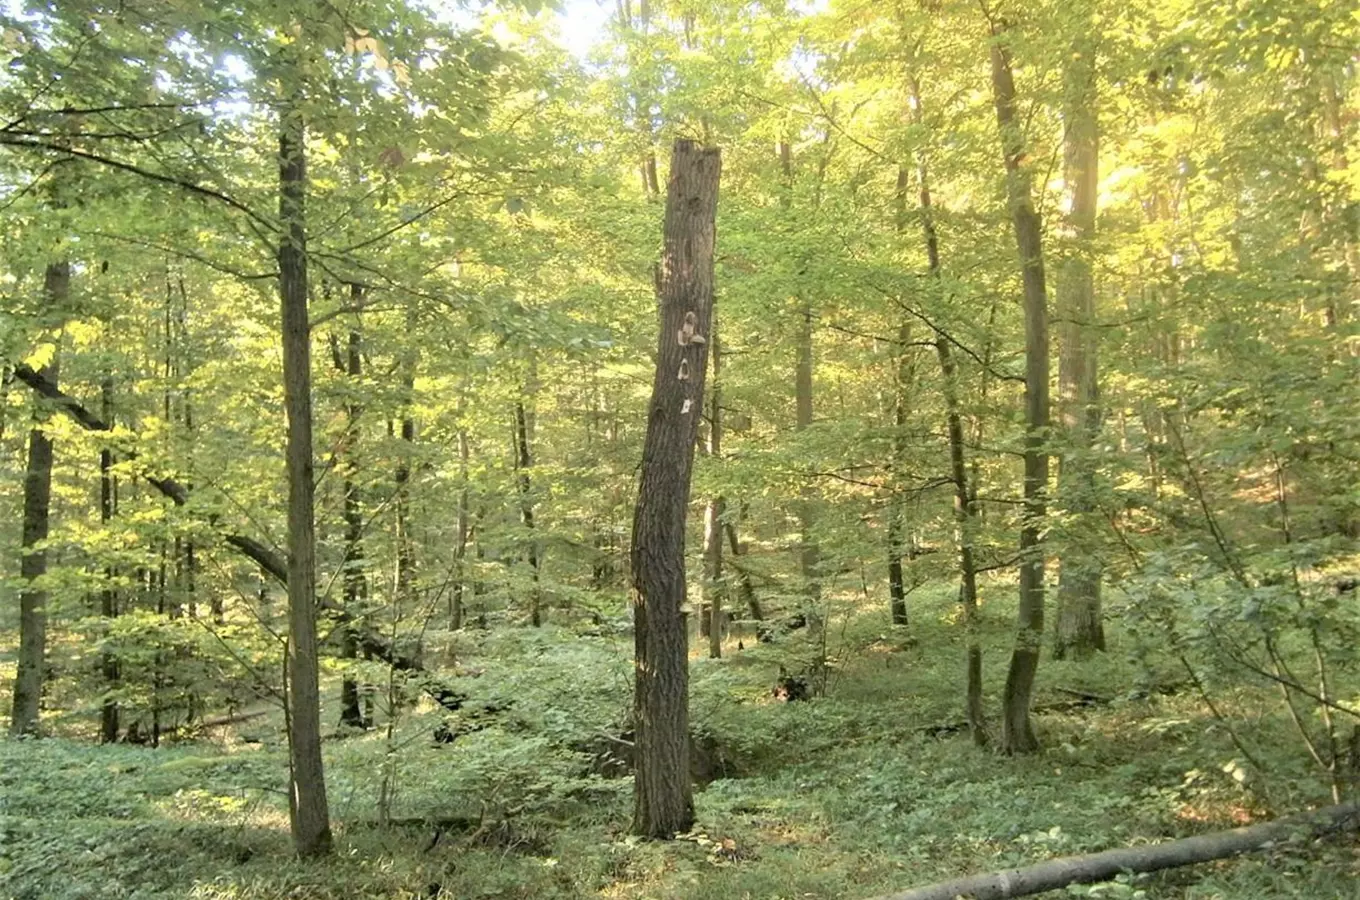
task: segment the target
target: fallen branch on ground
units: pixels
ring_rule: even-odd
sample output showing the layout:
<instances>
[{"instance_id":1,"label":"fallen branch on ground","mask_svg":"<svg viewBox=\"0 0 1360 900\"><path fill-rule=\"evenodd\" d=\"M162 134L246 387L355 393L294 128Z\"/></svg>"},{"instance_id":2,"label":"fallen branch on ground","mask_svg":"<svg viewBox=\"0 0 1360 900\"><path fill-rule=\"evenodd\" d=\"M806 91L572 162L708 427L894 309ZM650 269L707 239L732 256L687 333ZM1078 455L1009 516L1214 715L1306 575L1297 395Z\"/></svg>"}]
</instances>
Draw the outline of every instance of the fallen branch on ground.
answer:
<instances>
[{"instance_id":1,"label":"fallen branch on ground","mask_svg":"<svg viewBox=\"0 0 1360 900\"><path fill-rule=\"evenodd\" d=\"M1350 803L1294 815L1269 822L1152 845L1108 850L1091 854L1054 859L1028 867L960 878L876 898L880 900L955 900L961 896L975 900L1001 900L1027 896L1075 884L1107 881L1122 873L1145 873L1218 860L1249 852L1265 850L1300 836L1311 839L1327 834L1360 830L1360 804Z\"/></svg>"}]
</instances>

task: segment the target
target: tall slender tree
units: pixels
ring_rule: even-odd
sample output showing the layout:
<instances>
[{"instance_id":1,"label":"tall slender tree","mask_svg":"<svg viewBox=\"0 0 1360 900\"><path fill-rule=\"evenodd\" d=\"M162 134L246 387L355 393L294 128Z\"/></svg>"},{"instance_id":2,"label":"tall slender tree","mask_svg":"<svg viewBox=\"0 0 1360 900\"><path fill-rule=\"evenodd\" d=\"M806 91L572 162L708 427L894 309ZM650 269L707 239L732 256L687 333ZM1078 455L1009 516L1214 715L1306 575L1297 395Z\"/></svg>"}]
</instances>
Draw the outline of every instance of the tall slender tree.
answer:
<instances>
[{"instance_id":1,"label":"tall slender tree","mask_svg":"<svg viewBox=\"0 0 1360 900\"><path fill-rule=\"evenodd\" d=\"M53 441L38 420L29 433L27 469L24 484L21 573L23 585L20 591L20 641L14 689L10 731L16 735L37 733L45 673L49 595L47 589L39 580L47 573L48 563L45 542L49 535L53 457ZM44 272L43 299L48 316L55 321L66 304L70 290L71 272L69 261L49 263ZM55 387L59 377L59 348L54 338L50 357L37 374Z\"/></svg>"},{"instance_id":2,"label":"tall slender tree","mask_svg":"<svg viewBox=\"0 0 1360 900\"><path fill-rule=\"evenodd\" d=\"M1042 641L1044 617L1044 550L1040 539L1045 516L1048 473L1047 432L1049 421L1049 353L1046 287L1040 221L1032 198L1032 180L1022 124L1016 112L1016 91L1009 47L1008 26L1001 19L991 18L990 49L992 90L1006 173L1007 199L1021 267L1025 334L1025 376L1024 509L1020 535L1019 598L1016 638L1004 690L1001 750L1007 753L1031 752L1039 747L1029 714Z\"/></svg>"},{"instance_id":3,"label":"tall slender tree","mask_svg":"<svg viewBox=\"0 0 1360 900\"><path fill-rule=\"evenodd\" d=\"M632 536L631 554L635 635L635 782L634 831L645 836L669 838L692 827L694 816L689 763L688 704L688 638L682 609L685 599L685 529L696 437L702 409L714 291L715 226L721 159L717 148L702 148L690 140L678 140L674 146L668 185L661 261L657 271L660 335Z\"/></svg>"}]
</instances>

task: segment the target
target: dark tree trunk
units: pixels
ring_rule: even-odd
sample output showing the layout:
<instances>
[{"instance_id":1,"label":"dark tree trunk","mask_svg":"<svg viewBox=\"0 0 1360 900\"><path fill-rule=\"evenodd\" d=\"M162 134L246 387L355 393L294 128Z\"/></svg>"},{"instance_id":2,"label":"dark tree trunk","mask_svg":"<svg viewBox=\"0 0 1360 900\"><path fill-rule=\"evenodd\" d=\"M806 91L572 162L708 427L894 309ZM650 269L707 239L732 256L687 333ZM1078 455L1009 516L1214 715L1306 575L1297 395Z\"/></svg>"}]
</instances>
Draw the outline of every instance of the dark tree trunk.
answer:
<instances>
[{"instance_id":1,"label":"dark tree trunk","mask_svg":"<svg viewBox=\"0 0 1360 900\"><path fill-rule=\"evenodd\" d=\"M977 530L975 494L969 483L963 422L958 395L958 374L951 343L943 332L935 330L934 345L941 372L953 494L954 537L960 577L959 597L966 648L966 680L965 715L974 744L982 747L989 743L982 698L982 654L977 628L977 590L974 551ZM925 151L917 154L917 172L920 219L929 275L936 290L945 290L938 232L935 223L928 159ZM914 72L907 71L907 82L914 126L925 128L924 107L919 83Z\"/></svg>"},{"instance_id":2,"label":"dark tree trunk","mask_svg":"<svg viewBox=\"0 0 1360 900\"><path fill-rule=\"evenodd\" d=\"M470 458L470 447L466 427L460 427L458 434L458 443L460 486L457 510L457 544L455 549L456 571L450 598L450 629L456 631L463 627L465 615L465 594L468 588L467 550L470 536L470 484L469 480Z\"/></svg>"},{"instance_id":3,"label":"dark tree trunk","mask_svg":"<svg viewBox=\"0 0 1360 900\"><path fill-rule=\"evenodd\" d=\"M722 521L726 506L725 499L721 493L717 493L706 503L704 525L704 569L703 592L709 627L707 633L710 658L721 658L724 632L724 617L722 601L723 540ZM711 321L709 340L713 379L709 393L708 436L705 450L710 459L717 465L721 457L722 428L720 375L721 360L717 321L715 314Z\"/></svg>"},{"instance_id":4,"label":"dark tree trunk","mask_svg":"<svg viewBox=\"0 0 1360 900\"><path fill-rule=\"evenodd\" d=\"M1025 405L1027 427L1024 448L1024 517L1020 534L1019 603L1016 640L1005 685L1003 708L1002 751L1008 753L1030 752L1038 748L1029 713L1042 642L1044 618L1044 551L1041 541L1048 474L1048 456L1044 445L1049 421L1047 294L1041 240L1041 223L1033 205L1031 181L1020 122L1015 112L1016 92L1004 25L993 25L991 49L993 95L1007 176L1008 199L1022 272L1026 350Z\"/></svg>"},{"instance_id":5,"label":"dark tree trunk","mask_svg":"<svg viewBox=\"0 0 1360 900\"><path fill-rule=\"evenodd\" d=\"M114 744L118 739L120 728L120 706L115 696L120 684L120 665L117 655L106 649L101 655L101 673L104 679L105 696L101 705L101 742ZM117 510L117 483L113 471L113 451L106 444L100 451L100 517L102 526L106 529L110 527ZM113 586L118 573L114 567L107 566L104 573L105 584L100 596L101 615L110 623L119 615L117 593ZM114 420L113 401L114 386L112 377L106 377L101 386L102 417L111 424Z\"/></svg>"},{"instance_id":6,"label":"dark tree trunk","mask_svg":"<svg viewBox=\"0 0 1360 900\"><path fill-rule=\"evenodd\" d=\"M399 428L402 445L394 475L397 570L397 590L398 614L408 609L415 590L416 564L414 541L411 532L411 509L410 468L416 440L416 424L413 413L415 376L418 357L415 349L407 349L401 358L402 412ZM408 314L407 325L409 331L414 327L413 316Z\"/></svg>"},{"instance_id":7,"label":"dark tree trunk","mask_svg":"<svg viewBox=\"0 0 1360 900\"><path fill-rule=\"evenodd\" d=\"M535 426L533 412L522 399L515 403L514 438L514 458L520 502L521 522L527 534L527 559L530 569L531 584L530 595L530 622L535 627L542 626L542 610L540 587L540 553L535 528L535 511L532 495L531 469L533 465L532 446ZM536 366L531 366L531 372L523 393L532 400L537 390Z\"/></svg>"},{"instance_id":8,"label":"dark tree trunk","mask_svg":"<svg viewBox=\"0 0 1360 900\"><path fill-rule=\"evenodd\" d=\"M1070 203L1066 226L1075 248L1061 263L1057 281L1057 302L1061 312L1059 374L1059 407L1066 448L1060 463L1059 482L1070 514L1071 531L1081 536L1099 526L1092 518L1094 510L1095 470L1089 455L1100 427L1093 275L1091 256L1096 224L1098 177L1098 125L1093 42L1084 31L1066 65L1065 183ZM1098 555L1078 542L1068 541L1061 560L1053 654L1059 660L1070 654L1079 660L1105 648L1101 603L1102 568Z\"/></svg>"},{"instance_id":9,"label":"dark tree trunk","mask_svg":"<svg viewBox=\"0 0 1360 900\"><path fill-rule=\"evenodd\" d=\"M692 827L694 815L689 768L687 637L683 609L685 598L685 527L698 422L702 411L707 358L706 336L711 326L716 209L721 162L718 149L700 149L694 142L679 139L674 146L665 215L662 258L656 277L660 312L660 339L632 533L631 564L634 592L636 757L634 831L645 836L667 839Z\"/></svg>"},{"instance_id":10,"label":"dark tree trunk","mask_svg":"<svg viewBox=\"0 0 1360 900\"><path fill-rule=\"evenodd\" d=\"M307 188L304 123L295 98L288 99L281 110L280 153L280 219L284 227L278 250L281 307L284 395L287 418L286 466L289 491L287 577L289 609L289 634L287 658L287 704L290 757L290 818L295 849L301 857L327 855L332 843L322 759L316 625L316 599L313 441L305 213Z\"/></svg>"},{"instance_id":11,"label":"dark tree trunk","mask_svg":"<svg viewBox=\"0 0 1360 900\"><path fill-rule=\"evenodd\" d=\"M350 615L361 618L369 594L363 542L363 520L361 491L359 485L358 441L362 407L357 399L362 375L362 335L356 328L349 331L343 369L350 380L349 388L350 398L346 405L346 424L339 455L344 474L343 493L343 516L345 524L345 545L343 583L345 608ZM370 724L363 708L360 684L351 670L342 679L340 720L343 725L364 730ZM341 657L353 660L359 657L359 640L354 628L347 626L343 629ZM363 286L354 283L351 287L351 303L357 308L363 301Z\"/></svg>"},{"instance_id":12,"label":"dark tree trunk","mask_svg":"<svg viewBox=\"0 0 1360 900\"><path fill-rule=\"evenodd\" d=\"M38 423L30 430L23 507L20 606L20 642L13 696L11 735L38 733L45 664L48 592L32 583L47 573L47 552L37 546L48 538L53 457L53 443ZM64 306L69 295L70 267L67 261L48 264L44 277L44 304L54 313ZM51 360L38 371L38 375L56 386L59 378L58 350L54 348Z\"/></svg>"}]
</instances>

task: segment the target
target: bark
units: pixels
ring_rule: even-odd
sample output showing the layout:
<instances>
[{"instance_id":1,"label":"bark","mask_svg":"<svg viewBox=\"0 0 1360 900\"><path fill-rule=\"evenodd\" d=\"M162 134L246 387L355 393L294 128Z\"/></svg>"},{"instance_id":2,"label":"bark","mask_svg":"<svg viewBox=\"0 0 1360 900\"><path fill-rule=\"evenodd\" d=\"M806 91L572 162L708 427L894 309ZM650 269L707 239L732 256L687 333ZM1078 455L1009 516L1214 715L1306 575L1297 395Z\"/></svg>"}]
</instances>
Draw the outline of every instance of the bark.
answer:
<instances>
[{"instance_id":1,"label":"bark","mask_svg":"<svg viewBox=\"0 0 1360 900\"><path fill-rule=\"evenodd\" d=\"M1310 839L1329 834L1360 831L1360 805L1346 804L1288 817L1279 820L1152 845L1108 850L1096 853L1054 859L1028 867L956 879L884 896L876 900L954 900L960 896L980 900L1003 900L1057 890L1071 884L1085 884L1110 880L1122 873L1148 873L1228 858L1246 853L1273 849L1281 844L1304 837Z\"/></svg>"},{"instance_id":2,"label":"bark","mask_svg":"<svg viewBox=\"0 0 1360 900\"><path fill-rule=\"evenodd\" d=\"M893 430L890 493L887 514L887 555L891 621L897 625L908 625L905 579L902 562L904 551L904 535L907 527L905 502L900 493L900 480L905 461L905 429L909 404L908 394L914 380L910 352L911 334L910 323L904 319L898 326L894 392L892 402ZM907 226L906 197L909 185L909 175L906 167L899 167L896 194L896 230L900 236Z\"/></svg>"},{"instance_id":3,"label":"bark","mask_svg":"<svg viewBox=\"0 0 1360 900\"><path fill-rule=\"evenodd\" d=\"M978 747L989 743L982 698L982 656L977 624L977 576L974 549L978 529L975 490L969 483L963 421L958 396L958 374L950 343L946 335L937 329L934 334L935 351L941 372L953 494L954 538L960 576L959 597L966 649L965 716L971 737ZM943 272L938 233L935 223L928 157L923 151L916 156L921 227L931 282L939 289L943 290ZM924 127L924 108L919 82L914 73L907 72L907 82L914 125Z\"/></svg>"},{"instance_id":4,"label":"bark","mask_svg":"<svg viewBox=\"0 0 1360 900\"><path fill-rule=\"evenodd\" d=\"M688 646L683 610L685 599L685 525L698 423L702 410L708 344L693 338L707 336L711 324L716 210L721 161L718 149L701 149L693 141L679 140L674 145L664 224L662 259L657 274L660 336L632 535L631 558L635 631L635 719L637 760L633 830L641 835L667 839L692 827L694 815L688 756Z\"/></svg>"},{"instance_id":5,"label":"bark","mask_svg":"<svg viewBox=\"0 0 1360 900\"><path fill-rule=\"evenodd\" d=\"M359 485L358 442L362 408L357 399L362 373L362 335L356 328L349 331L343 369L349 380L350 398L346 405L346 423L339 456L344 475L343 492L343 515L345 526L345 545L343 579L344 606L353 616L363 616L368 594L368 583L364 556L362 499ZM364 729L370 724L364 712L359 682L351 672L346 672L342 680L340 720L343 726ZM345 627L343 631L341 657L352 660L358 658L359 640L352 627ZM354 283L351 287L351 304L358 308L363 300L363 286Z\"/></svg>"},{"instance_id":6,"label":"bark","mask_svg":"<svg viewBox=\"0 0 1360 900\"><path fill-rule=\"evenodd\" d=\"M394 475L397 570L397 590L398 614L407 609L414 595L416 571L415 548L411 533L411 511L410 466L416 438L416 424L413 414L415 372L418 359L416 350L408 348L403 354L401 361L401 377L403 403L399 429L402 445ZM408 331L414 328L414 317L408 313L407 324Z\"/></svg>"},{"instance_id":7,"label":"bark","mask_svg":"<svg viewBox=\"0 0 1360 900\"><path fill-rule=\"evenodd\" d=\"M800 291L798 299L795 370L795 431L800 432L811 426L813 419L813 376L814 372L813 319L811 305ZM811 534L816 522L812 499L804 488L795 509L800 531L799 554L800 575L805 586L808 620L815 624L820 620L817 610L820 599L820 583L818 577L819 549ZM791 209L793 188L792 149L788 142L782 140L777 147L784 183L784 194L780 205L787 211Z\"/></svg>"},{"instance_id":8,"label":"bark","mask_svg":"<svg viewBox=\"0 0 1360 900\"><path fill-rule=\"evenodd\" d=\"M468 585L467 551L470 533L470 484L469 479L470 447L466 427L460 427L458 434L458 444L460 487L457 509L456 536L457 544L455 549L456 575L450 596L450 629L455 631L462 628L465 616L466 593Z\"/></svg>"},{"instance_id":9,"label":"bark","mask_svg":"<svg viewBox=\"0 0 1360 900\"><path fill-rule=\"evenodd\" d=\"M1065 227L1074 246L1059 268L1056 301L1061 312L1059 374L1059 413L1066 451L1060 462L1059 480L1076 534L1085 534L1097 528L1094 515L1095 471L1090 455L1099 427L1096 332L1094 326L1094 283L1091 255L1096 223L1098 176L1098 125L1093 42L1083 34L1072 51L1064 74L1067 106L1064 157L1064 178L1069 204ZM1102 565L1096 552L1069 544L1061 560L1053 654L1059 660L1070 654L1079 660L1105 648L1101 606Z\"/></svg>"},{"instance_id":10,"label":"bark","mask_svg":"<svg viewBox=\"0 0 1360 900\"><path fill-rule=\"evenodd\" d=\"M991 57L993 94L1007 177L1008 208L1011 214L1022 274L1026 352L1025 395L1026 436L1024 446L1024 515L1020 535L1019 603L1016 638L1004 691L1002 741L1003 753L1021 753L1036 750L1038 745L1031 723L1030 708L1043 633L1044 615L1044 553L1041 541L1049 460L1044 445L1049 422L1047 294L1042 252L1041 224L1033 204L1031 180L1021 124L1016 115L1016 95L1010 56L1005 44L1006 26L997 21L992 26Z\"/></svg>"},{"instance_id":11,"label":"bark","mask_svg":"<svg viewBox=\"0 0 1360 900\"><path fill-rule=\"evenodd\" d=\"M322 760L316 624L316 593L314 511L314 477L305 213L307 182L305 159L305 127L293 97L282 108L280 138L280 218L284 227L278 249L284 392L287 420L286 463L288 487L288 568L289 635L287 653L287 704L290 757L290 819L295 849L303 858L328 854L332 843Z\"/></svg>"},{"instance_id":12,"label":"bark","mask_svg":"<svg viewBox=\"0 0 1360 900\"><path fill-rule=\"evenodd\" d=\"M120 728L120 706L115 696L120 684L120 665L117 655L106 649L101 655L101 673L104 679L105 695L101 705L101 743L115 743L118 739ZM117 499L117 483L112 471L113 463L113 450L107 445L100 450L100 517L102 526L108 530L116 513ZM105 586L100 595L100 613L110 624L119 614L117 592L112 588L118 572L111 565L104 572ZM102 417L107 421L113 421L113 379L106 376L101 386Z\"/></svg>"},{"instance_id":13,"label":"bark","mask_svg":"<svg viewBox=\"0 0 1360 900\"><path fill-rule=\"evenodd\" d=\"M709 625L707 633L710 658L721 658L723 633L722 586L723 551L722 518L725 511L725 498L720 492L710 498L705 509L703 554L704 558L703 601ZM716 314L712 319L709 341L713 376L713 383L709 393L709 423L706 453L716 464L721 457L722 430L720 373L721 359Z\"/></svg>"},{"instance_id":14,"label":"bark","mask_svg":"<svg viewBox=\"0 0 1360 900\"><path fill-rule=\"evenodd\" d=\"M20 643L14 687L10 730L13 735L37 734L44 679L48 591L34 581L47 573L47 551L42 545L48 538L53 458L53 441L43 430L39 422L30 430L23 507L20 606ZM45 306L54 312L64 306L69 295L70 267L67 261L49 264L45 270L43 291ZM52 359L36 373L55 387L59 378L59 360L54 347Z\"/></svg>"},{"instance_id":15,"label":"bark","mask_svg":"<svg viewBox=\"0 0 1360 900\"><path fill-rule=\"evenodd\" d=\"M516 402L514 418L514 459L520 503L521 522L527 534L527 560L529 564L531 581L530 598L530 621L535 628L542 625L540 581L540 551L535 528L535 508L532 497L531 469L533 465L532 446L535 422L532 408L522 399ZM531 371L524 388L524 396L529 397L531 402L537 390L536 366L531 361Z\"/></svg>"}]
</instances>

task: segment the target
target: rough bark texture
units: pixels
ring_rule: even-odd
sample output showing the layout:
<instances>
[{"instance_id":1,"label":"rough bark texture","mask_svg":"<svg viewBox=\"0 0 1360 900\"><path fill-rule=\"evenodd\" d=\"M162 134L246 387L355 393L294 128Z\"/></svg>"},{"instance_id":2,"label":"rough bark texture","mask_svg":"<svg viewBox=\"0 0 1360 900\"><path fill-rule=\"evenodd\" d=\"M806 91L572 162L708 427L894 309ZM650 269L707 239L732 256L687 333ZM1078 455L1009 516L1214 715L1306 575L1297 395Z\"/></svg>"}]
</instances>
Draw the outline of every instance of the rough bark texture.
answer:
<instances>
[{"instance_id":1,"label":"rough bark texture","mask_svg":"<svg viewBox=\"0 0 1360 900\"><path fill-rule=\"evenodd\" d=\"M721 163L719 152L682 139L674 145L665 214L662 258L657 277L660 318L660 337L632 536L631 562L634 591L636 773L633 831L646 836L666 839L691 828L694 816L688 757L688 650L683 608L685 597L685 526L698 421L702 411L709 331L712 307L716 204Z\"/></svg>"},{"instance_id":2,"label":"rough bark texture","mask_svg":"<svg viewBox=\"0 0 1360 900\"><path fill-rule=\"evenodd\" d=\"M278 251L281 308L284 393L287 422L286 463L288 487L288 566L289 634L287 658L287 705L290 753L290 816L295 850L303 857L328 854L332 842L322 761L316 623L313 443L305 217L306 178L304 125L300 114L290 102L283 109L280 137L280 220L285 224Z\"/></svg>"},{"instance_id":3,"label":"rough bark texture","mask_svg":"<svg viewBox=\"0 0 1360 900\"><path fill-rule=\"evenodd\" d=\"M1074 247L1061 263L1056 284L1056 301L1061 312L1059 372L1059 412L1066 450L1060 464L1059 481L1076 535L1084 534L1097 525L1091 520L1094 506L1094 468L1089 454L1101 423L1098 398L1096 331L1094 327L1094 279L1090 253L1096 225L1098 176L1098 126L1096 104L1094 47L1084 35L1074 48L1065 72L1066 113L1064 177L1069 206L1065 226ZM1079 659L1105 649L1101 604L1102 569L1098 555L1070 542L1061 559L1053 653L1058 660L1070 654Z\"/></svg>"},{"instance_id":4,"label":"rough bark texture","mask_svg":"<svg viewBox=\"0 0 1360 900\"><path fill-rule=\"evenodd\" d=\"M1110 880L1123 872L1146 873L1217 860L1245 853L1269 849L1299 836L1315 837L1325 834L1360 830L1360 805L1346 804L1246 827L1196 836L1161 844L1109 850L1091 854L1055 859L1028 867L956 879L881 897L876 900L955 900L961 896L977 900L1003 900L1060 889L1070 884L1091 883Z\"/></svg>"},{"instance_id":5,"label":"rough bark texture","mask_svg":"<svg viewBox=\"0 0 1360 900\"><path fill-rule=\"evenodd\" d=\"M23 507L20 606L20 642L14 686L10 732L15 735L38 733L46 644L47 606L48 592L33 582L47 573L47 552L39 546L48 538L53 456L53 443L38 423L30 430ZM44 277L44 303L53 311L64 305L69 294L70 264L64 261L47 265ZM55 386L59 377L58 350L54 349L52 358L37 374Z\"/></svg>"},{"instance_id":6,"label":"rough bark texture","mask_svg":"<svg viewBox=\"0 0 1360 900\"><path fill-rule=\"evenodd\" d=\"M1030 174L1021 125L1015 111L1016 93L1004 26L994 22L991 42L992 88L1007 177L1008 200L1022 272L1026 351L1025 397L1026 431L1024 450L1024 516L1020 536L1019 604L1016 638L1004 691L1002 741L1003 753L1033 752L1038 745L1031 723L1030 707L1043 634L1044 612L1044 555L1040 536L1046 511L1045 500L1049 460L1044 446L1049 419L1047 295L1041 241L1041 223L1033 205Z\"/></svg>"}]
</instances>

